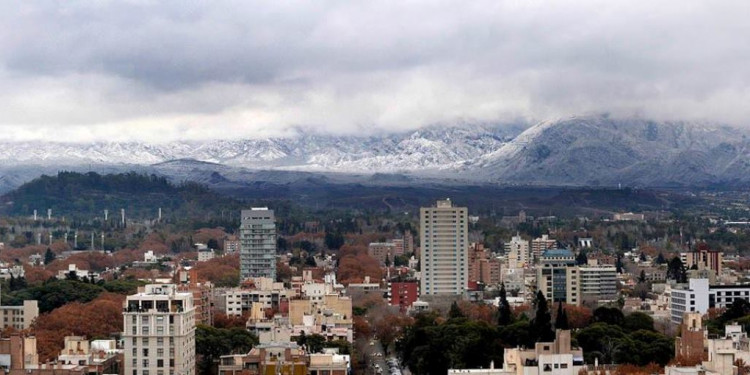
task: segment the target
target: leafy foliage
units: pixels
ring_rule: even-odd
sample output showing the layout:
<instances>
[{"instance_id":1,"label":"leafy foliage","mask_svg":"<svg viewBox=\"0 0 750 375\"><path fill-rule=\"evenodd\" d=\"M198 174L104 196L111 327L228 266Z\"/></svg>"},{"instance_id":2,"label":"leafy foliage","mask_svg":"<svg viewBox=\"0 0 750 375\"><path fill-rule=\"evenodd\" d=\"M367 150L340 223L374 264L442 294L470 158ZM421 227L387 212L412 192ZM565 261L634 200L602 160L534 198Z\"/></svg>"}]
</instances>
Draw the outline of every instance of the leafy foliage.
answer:
<instances>
[{"instance_id":1,"label":"leafy foliage","mask_svg":"<svg viewBox=\"0 0 750 375\"><path fill-rule=\"evenodd\" d=\"M451 319L441 324L437 323L437 315L427 313L418 315L414 325L407 328L402 339L397 342L397 348L404 362L414 374L435 374L446 373L449 368L472 368L487 367L491 360L501 364L503 351L501 343L497 338L497 328L485 322L479 321L471 321L464 318Z\"/></svg>"},{"instance_id":2,"label":"leafy foliage","mask_svg":"<svg viewBox=\"0 0 750 375\"><path fill-rule=\"evenodd\" d=\"M195 183L187 183L177 186L170 183L165 177L141 174L134 172L102 175L95 173L60 172L55 176L44 175L25 184L4 196L3 200L9 204L4 205L7 215L28 215L32 210L50 208L57 214L71 218L98 215L105 209L115 210L119 208L127 208L129 217L154 217L157 207L161 207L171 212L190 209L196 211L210 207L224 206L231 207L233 201L215 194L203 186ZM112 217L113 223L119 221Z\"/></svg>"},{"instance_id":3,"label":"leafy foliage","mask_svg":"<svg viewBox=\"0 0 750 375\"><path fill-rule=\"evenodd\" d=\"M251 333L245 329L240 327L228 328L216 328L206 325L198 324L196 327L195 337L196 343L196 353L202 356L202 360L199 364L200 369L200 373L211 373L214 361L222 355L246 353L253 347L258 344L258 339Z\"/></svg>"},{"instance_id":4,"label":"leafy foliage","mask_svg":"<svg viewBox=\"0 0 750 375\"><path fill-rule=\"evenodd\" d=\"M122 307L124 296L110 293L103 293L88 303L75 302L69 303L59 308L41 315L36 319L31 329L37 338L40 360L48 360L57 356L62 348L65 335L81 335L91 339L109 338L113 335L117 335L123 330Z\"/></svg>"}]
</instances>

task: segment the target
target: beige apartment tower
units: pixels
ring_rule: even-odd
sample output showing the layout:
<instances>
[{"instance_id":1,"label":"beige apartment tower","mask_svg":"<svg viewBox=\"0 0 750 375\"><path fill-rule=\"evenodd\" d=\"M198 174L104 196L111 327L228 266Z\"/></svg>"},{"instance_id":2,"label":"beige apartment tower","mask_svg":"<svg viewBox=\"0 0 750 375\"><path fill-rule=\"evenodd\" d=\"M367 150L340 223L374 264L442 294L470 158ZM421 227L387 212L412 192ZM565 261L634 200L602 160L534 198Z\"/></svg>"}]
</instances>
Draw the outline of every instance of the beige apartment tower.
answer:
<instances>
[{"instance_id":1,"label":"beige apartment tower","mask_svg":"<svg viewBox=\"0 0 750 375\"><path fill-rule=\"evenodd\" d=\"M176 284L150 284L141 288L137 294L128 296L125 302L123 315L124 323L123 339L124 343L124 375L189 375L196 374L195 349L195 327L193 297L191 293L177 291Z\"/></svg>"},{"instance_id":2,"label":"beige apartment tower","mask_svg":"<svg viewBox=\"0 0 750 375\"><path fill-rule=\"evenodd\" d=\"M455 207L450 200L438 200L435 206L420 209L421 268L420 295L424 296L447 295L464 295L468 280L468 252L469 248L468 235L468 211L466 207Z\"/></svg>"}]
</instances>

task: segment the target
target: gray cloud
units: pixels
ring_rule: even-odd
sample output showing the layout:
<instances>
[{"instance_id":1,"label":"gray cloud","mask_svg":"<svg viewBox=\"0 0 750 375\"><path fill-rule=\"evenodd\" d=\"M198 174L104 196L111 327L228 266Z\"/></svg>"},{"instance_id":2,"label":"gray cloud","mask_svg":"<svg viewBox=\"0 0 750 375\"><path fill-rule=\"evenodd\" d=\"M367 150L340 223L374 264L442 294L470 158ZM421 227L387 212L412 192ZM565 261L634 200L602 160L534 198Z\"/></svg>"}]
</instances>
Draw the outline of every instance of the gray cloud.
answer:
<instances>
[{"instance_id":1,"label":"gray cloud","mask_svg":"<svg viewBox=\"0 0 750 375\"><path fill-rule=\"evenodd\" d=\"M219 1L212 2L96 1L0 3L0 129L5 139L33 139L65 134L72 139L162 140L286 135L296 128L347 134L408 129L439 123L470 122L503 122L519 118L533 120L592 112L635 114L661 119L696 119L744 125L750 113L750 74L749 23L743 18L750 13L750 2L669 1L659 2L564 1L558 2L528 1L303 2Z\"/></svg>"}]
</instances>

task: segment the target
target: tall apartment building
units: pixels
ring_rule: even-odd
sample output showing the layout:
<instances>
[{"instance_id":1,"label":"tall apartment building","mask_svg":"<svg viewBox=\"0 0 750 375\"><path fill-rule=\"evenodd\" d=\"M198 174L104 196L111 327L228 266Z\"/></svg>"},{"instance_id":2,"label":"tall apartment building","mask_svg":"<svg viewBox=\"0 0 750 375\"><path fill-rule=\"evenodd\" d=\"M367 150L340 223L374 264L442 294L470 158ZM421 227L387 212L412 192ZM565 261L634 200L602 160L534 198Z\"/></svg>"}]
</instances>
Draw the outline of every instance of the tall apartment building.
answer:
<instances>
[{"instance_id":1,"label":"tall apartment building","mask_svg":"<svg viewBox=\"0 0 750 375\"><path fill-rule=\"evenodd\" d=\"M500 259L493 257L489 249L486 249L482 243L475 243L470 246L469 255L469 283L475 282L482 283L486 285L499 285L502 280L502 268Z\"/></svg>"},{"instance_id":2,"label":"tall apartment building","mask_svg":"<svg viewBox=\"0 0 750 375\"><path fill-rule=\"evenodd\" d=\"M511 241L505 243L504 245L507 262L507 268L523 268L529 264L529 256L530 250L529 241L523 239L518 235L512 237Z\"/></svg>"},{"instance_id":3,"label":"tall apartment building","mask_svg":"<svg viewBox=\"0 0 750 375\"><path fill-rule=\"evenodd\" d=\"M262 208L252 208L249 210L242 210L241 215L240 238L240 277L242 281L253 277L264 277L276 279L276 249L277 243L274 211L264 207Z\"/></svg>"},{"instance_id":4,"label":"tall apartment building","mask_svg":"<svg viewBox=\"0 0 750 375\"><path fill-rule=\"evenodd\" d=\"M531 241L531 252L529 261L533 264L538 264L540 260L542 254L545 250L552 249L556 247L556 240L550 238L546 234L541 237L535 239Z\"/></svg>"},{"instance_id":5,"label":"tall apartment building","mask_svg":"<svg viewBox=\"0 0 750 375\"><path fill-rule=\"evenodd\" d=\"M556 249L554 250L547 250L543 252L540 258L540 263L537 269L537 289L542 292L550 303L562 302L567 304L580 305L580 292L577 286L578 282L578 271L575 265L575 258L572 252L562 249Z\"/></svg>"},{"instance_id":6,"label":"tall apartment building","mask_svg":"<svg viewBox=\"0 0 750 375\"><path fill-rule=\"evenodd\" d=\"M123 337L124 343L124 375L170 375L181 374L190 375L196 373L195 352L195 324L193 298L191 293L178 292L175 284L150 284L138 289L138 293L127 297L123 311L124 327Z\"/></svg>"},{"instance_id":7,"label":"tall apartment building","mask_svg":"<svg viewBox=\"0 0 750 375\"><path fill-rule=\"evenodd\" d=\"M715 272L716 276L720 276L722 270L723 252L710 249L706 243L699 243L694 251L680 254L681 259L686 268L690 269L694 267L700 270L710 270Z\"/></svg>"},{"instance_id":8,"label":"tall apartment building","mask_svg":"<svg viewBox=\"0 0 750 375\"><path fill-rule=\"evenodd\" d=\"M466 207L454 207L450 199L437 201L435 207L420 208L420 228L421 250L420 257L422 273L420 283L420 291L422 296L431 295L463 295L467 287L468 277L468 216Z\"/></svg>"}]
</instances>

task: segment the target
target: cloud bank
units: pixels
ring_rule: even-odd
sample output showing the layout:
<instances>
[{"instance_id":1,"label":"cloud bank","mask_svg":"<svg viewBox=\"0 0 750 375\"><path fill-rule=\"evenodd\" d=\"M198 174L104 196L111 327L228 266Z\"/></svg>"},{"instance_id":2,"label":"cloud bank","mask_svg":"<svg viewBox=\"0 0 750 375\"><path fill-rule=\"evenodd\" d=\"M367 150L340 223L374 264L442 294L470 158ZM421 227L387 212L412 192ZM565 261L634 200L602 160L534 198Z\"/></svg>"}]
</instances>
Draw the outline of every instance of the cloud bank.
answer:
<instances>
[{"instance_id":1,"label":"cloud bank","mask_svg":"<svg viewBox=\"0 0 750 375\"><path fill-rule=\"evenodd\" d=\"M154 141L283 136L302 130L338 134L369 134L413 129L434 124L503 123L597 112L642 116L662 120L702 120L744 126L750 116L750 46L748 42L750 2L662 1L490 1L386 1L380 2L304 1L64 1L6 2L0 6L0 140Z\"/></svg>"}]
</instances>

